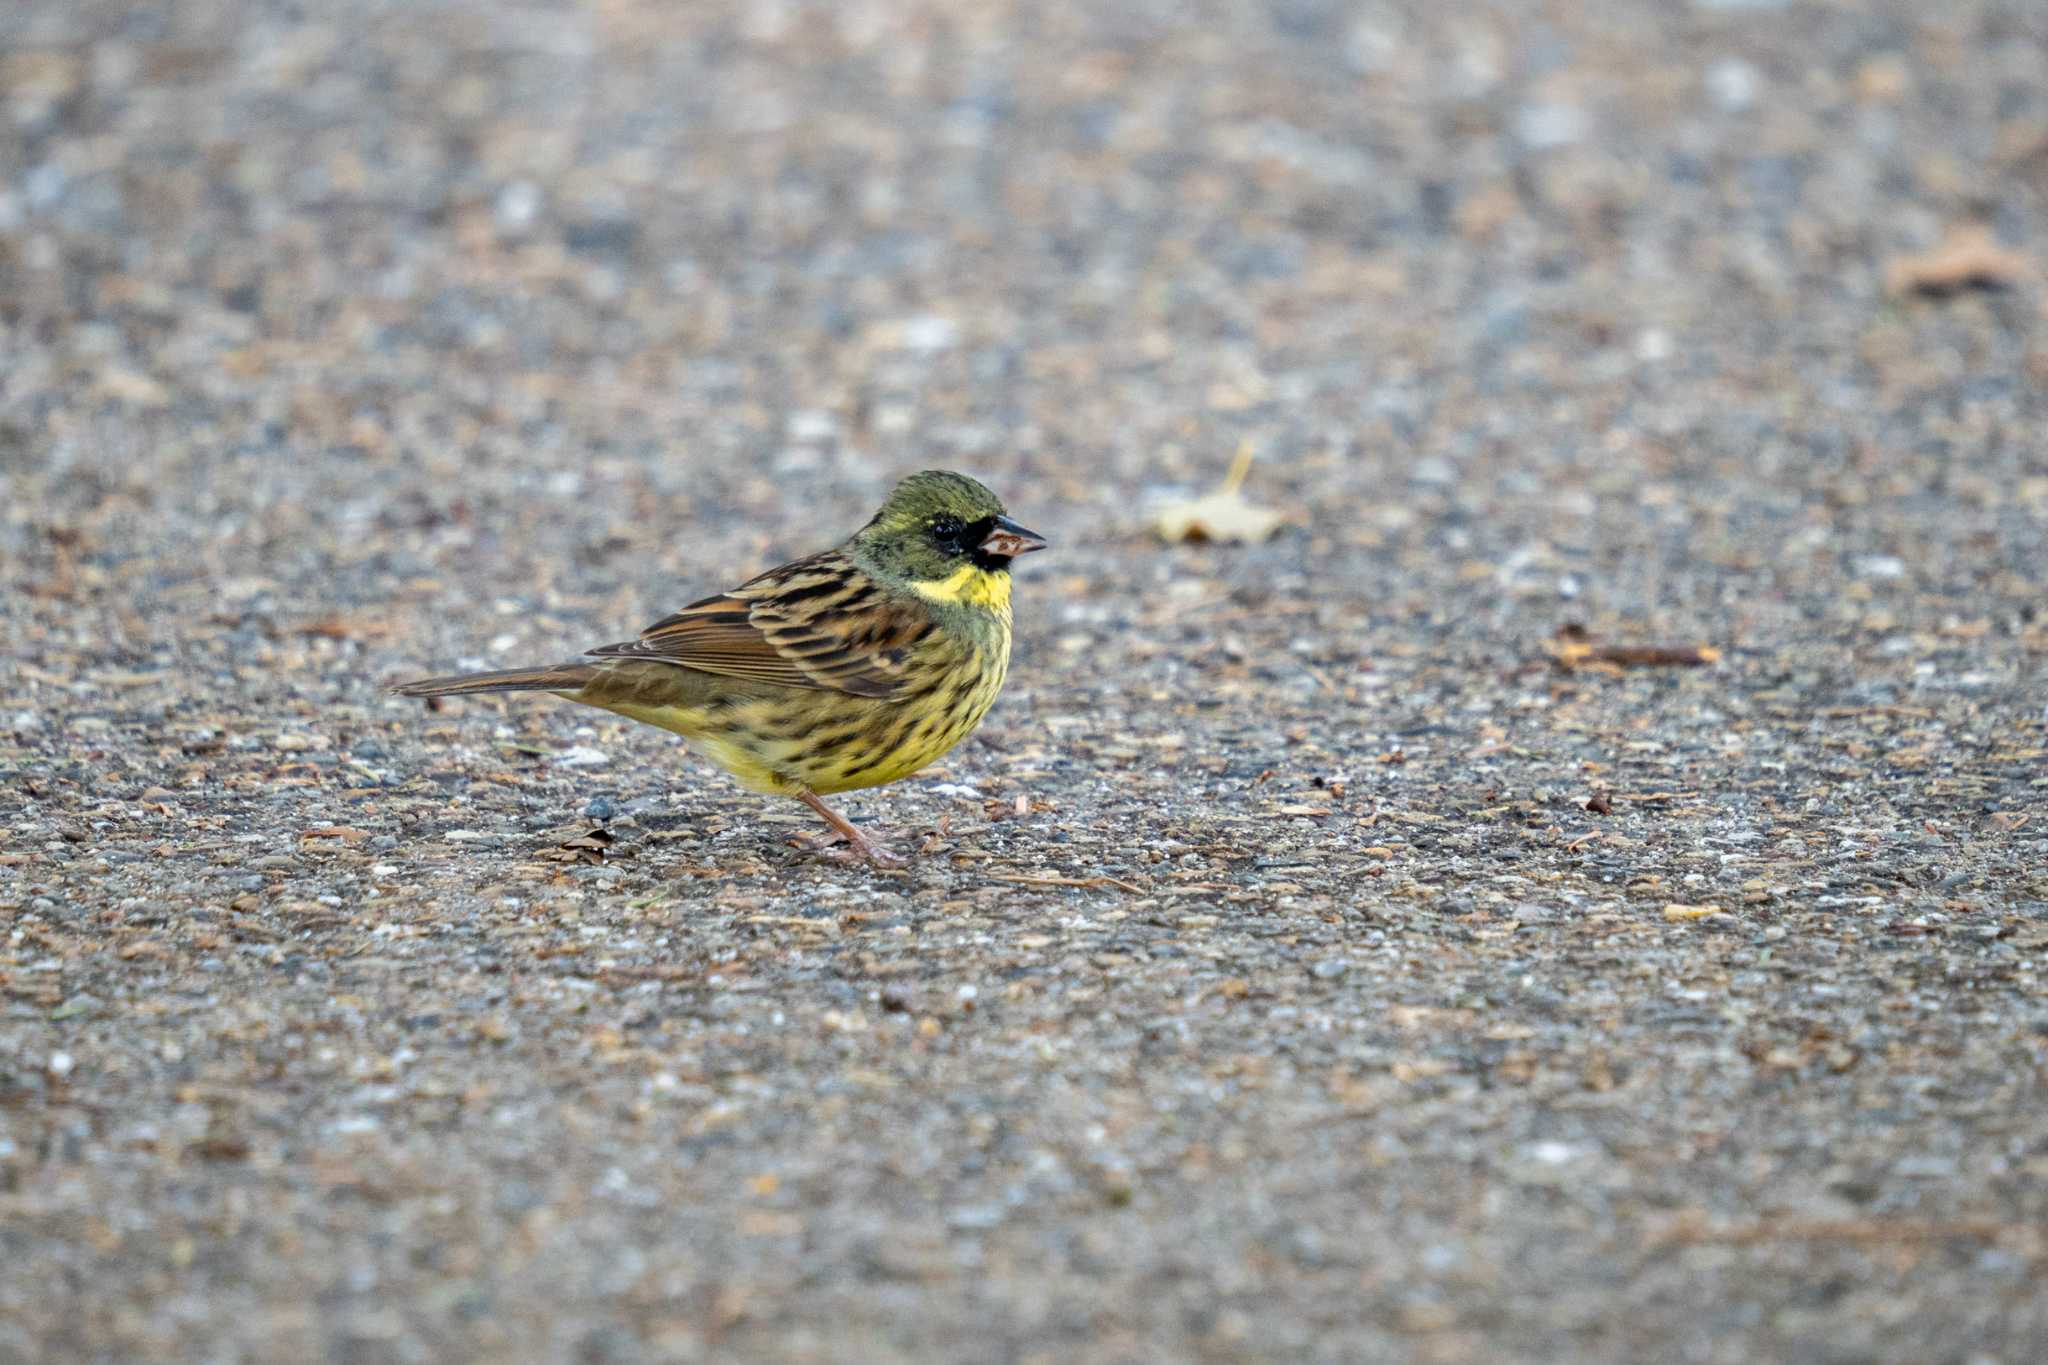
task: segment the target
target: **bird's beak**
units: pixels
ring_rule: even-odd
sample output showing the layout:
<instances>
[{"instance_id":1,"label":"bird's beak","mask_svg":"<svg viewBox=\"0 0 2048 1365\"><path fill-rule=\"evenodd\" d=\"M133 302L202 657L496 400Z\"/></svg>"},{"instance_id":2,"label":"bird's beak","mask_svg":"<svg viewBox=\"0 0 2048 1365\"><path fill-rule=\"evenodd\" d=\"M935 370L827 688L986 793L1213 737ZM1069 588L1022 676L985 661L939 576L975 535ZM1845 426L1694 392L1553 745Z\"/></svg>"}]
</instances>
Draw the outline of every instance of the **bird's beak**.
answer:
<instances>
[{"instance_id":1,"label":"bird's beak","mask_svg":"<svg viewBox=\"0 0 2048 1365\"><path fill-rule=\"evenodd\" d=\"M977 546L980 553L989 557L1005 559L1047 548L1048 543L1044 538L1003 516L994 517L993 527Z\"/></svg>"}]
</instances>

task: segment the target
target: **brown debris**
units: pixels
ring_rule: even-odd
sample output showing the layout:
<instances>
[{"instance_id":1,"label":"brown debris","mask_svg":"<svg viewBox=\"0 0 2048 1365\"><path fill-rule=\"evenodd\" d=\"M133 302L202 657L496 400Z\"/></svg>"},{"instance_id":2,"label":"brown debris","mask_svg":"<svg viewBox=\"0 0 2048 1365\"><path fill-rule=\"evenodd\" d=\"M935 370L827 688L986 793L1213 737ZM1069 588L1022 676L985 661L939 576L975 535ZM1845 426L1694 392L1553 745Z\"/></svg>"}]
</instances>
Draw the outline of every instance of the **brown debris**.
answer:
<instances>
[{"instance_id":1,"label":"brown debris","mask_svg":"<svg viewBox=\"0 0 2048 1365\"><path fill-rule=\"evenodd\" d=\"M1027 886L1089 888L1109 886L1135 894L1143 894L1144 888L1118 878L1100 874L1088 877L992 873L985 876L987 880Z\"/></svg>"},{"instance_id":2,"label":"brown debris","mask_svg":"<svg viewBox=\"0 0 2048 1365\"><path fill-rule=\"evenodd\" d=\"M391 636L395 629L389 621L353 617L331 616L309 622L299 627L300 633L312 637L340 640L377 640Z\"/></svg>"},{"instance_id":3,"label":"brown debris","mask_svg":"<svg viewBox=\"0 0 2048 1365\"><path fill-rule=\"evenodd\" d=\"M2033 1240L2033 1231L1983 1218L1934 1219L1872 1218L1826 1220L1790 1218L1716 1222L1699 1212L1674 1218L1650 1240L1652 1246L1730 1245L1749 1246L1788 1242L1837 1242L1873 1246L1904 1246L1953 1241L1993 1241L2019 1232L2024 1240Z\"/></svg>"},{"instance_id":4,"label":"brown debris","mask_svg":"<svg viewBox=\"0 0 2048 1365\"><path fill-rule=\"evenodd\" d=\"M299 837L302 842L328 840L338 840L351 845L359 843L370 837L369 832L361 829L348 826L330 825L303 831Z\"/></svg>"},{"instance_id":5,"label":"brown debris","mask_svg":"<svg viewBox=\"0 0 2048 1365\"><path fill-rule=\"evenodd\" d=\"M609 857L625 855L630 849L617 846L617 837L605 826L593 826L586 830L536 852L534 856L546 862L602 865Z\"/></svg>"},{"instance_id":6,"label":"brown debris","mask_svg":"<svg viewBox=\"0 0 2048 1365\"><path fill-rule=\"evenodd\" d=\"M1567 622L1545 646L1546 653L1557 668L1567 671L1584 668L1604 668L1617 672L1626 668L1699 667L1717 662L1723 656L1718 648L1705 644L1677 645L1611 645L1598 643L1581 624Z\"/></svg>"},{"instance_id":7,"label":"brown debris","mask_svg":"<svg viewBox=\"0 0 2048 1365\"><path fill-rule=\"evenodd\" d=\"M2032 277L2035 267L2029 258L2003 245L1989 226L1978 223L1961 223L1950 228L1939 244L1925 252L1893 257L1885 267L1886 288L1895 295L1943 298L1968 289L2005 289Z\"/></svg>"}]
</instances>

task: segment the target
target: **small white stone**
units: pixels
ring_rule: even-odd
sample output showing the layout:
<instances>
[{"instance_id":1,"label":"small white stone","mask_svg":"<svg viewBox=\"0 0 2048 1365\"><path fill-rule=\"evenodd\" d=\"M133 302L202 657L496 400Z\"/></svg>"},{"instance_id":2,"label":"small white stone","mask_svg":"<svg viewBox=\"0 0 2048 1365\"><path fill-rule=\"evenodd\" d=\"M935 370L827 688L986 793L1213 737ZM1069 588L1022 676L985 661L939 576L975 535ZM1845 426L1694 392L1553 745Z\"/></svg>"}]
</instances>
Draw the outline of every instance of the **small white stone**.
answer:
<instances>
[{"instance_id":1,"label":"small white stone","mask_svg":"<svg viewBox=\"0 0 2048 1365\"><path fill-rule=\"evenodd\" d=\"M1577 106L1562 104L1532 104L1522 108L1517 115L1515 125L1517 136L1524 145L1535 150L1545 150L1569 145L1582 141L1590 131L1590 120L1586 112Z\"/></svg>"},{"instance_id":2,"label":"small white stone","mask_svg":"<svg viewBox=\"0 0 2048 1365\"><path fill-rule=\"evenodd\" d=\"M522 180L509 183L501 189L494 203L494 217L500 230L509 233L522 232L532 226L542 206L543 198L541 190L531 182Z\"/></svg>"},{"instance_id":3,"label":"small white stone","mask_svg":"<svg viewBox=\"0 0 2048 1365\"><path fill-rule=\"evenodd\" d=\"M958 325L948 318L927 315L905 320L901 327L901 337L904 348L911 351L928 353L949 349L957 343L959 332Z\"/></svg>"},{"instance_id":4,"label":"small white stone","mask_svg":"<svg viewBox=\"0 0 2048 1365\"><path fill-rule=\"evenodd\" d=\"M800 410L787 417L786 427L789 438L796 442L820 442L832 439L838 433L838 423L833 414L819 410Z\"/></svg>"},{"instance_id":5,"label":"small white stone","mask_svg":"<svg viewBox=\"0 0 2048 1365\"><path fill-rule=\"evenodd\" d=\"M1760 79L1756 68L1741 59L1731 58L1714 63L1705 73L1705 85L1709 95L1718 108L1729 113L1743 113L1755 104L1760 86Z\"/></svg>"}]
</instances>

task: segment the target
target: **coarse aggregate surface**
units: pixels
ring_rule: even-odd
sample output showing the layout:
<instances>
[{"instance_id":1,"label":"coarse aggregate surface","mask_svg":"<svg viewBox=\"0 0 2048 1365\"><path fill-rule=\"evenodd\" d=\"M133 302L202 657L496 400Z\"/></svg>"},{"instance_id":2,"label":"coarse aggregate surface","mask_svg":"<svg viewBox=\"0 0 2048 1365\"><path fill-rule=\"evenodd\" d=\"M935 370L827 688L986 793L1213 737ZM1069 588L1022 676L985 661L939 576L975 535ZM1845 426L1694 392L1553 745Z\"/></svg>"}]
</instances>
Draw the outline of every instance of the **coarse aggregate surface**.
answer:
<instances>
[{"instance_id":1,"label":"coarse aggregate surface","mask_svg":"<svg viewBox=\"0 0 2048 1365\"><path fill-rule=\"evenodd\" d=\"M2048 572L2048 294L2048 8L2027 0L1116 3L900 0L805 4L15 0L0 24L0 1360L1995 1361L2048 1356ZM1055 546L1019 564L1012 680L981 733L924 777L844 801L921 852L904 874L835 865L791 844L811 815L740 791L665 734L540 697L418 705L384 689L423 672L554 661L853 529L903 471L970 470ZM1149 517L1214 485L1242 443L1258 454L1245 494L1290 519L1258 545L1160 544ZM1975 223L2007 253L1953 291L1911 263ZM1601 648L1717 653L1695 668Z\"/></svg>"}]
</instances>

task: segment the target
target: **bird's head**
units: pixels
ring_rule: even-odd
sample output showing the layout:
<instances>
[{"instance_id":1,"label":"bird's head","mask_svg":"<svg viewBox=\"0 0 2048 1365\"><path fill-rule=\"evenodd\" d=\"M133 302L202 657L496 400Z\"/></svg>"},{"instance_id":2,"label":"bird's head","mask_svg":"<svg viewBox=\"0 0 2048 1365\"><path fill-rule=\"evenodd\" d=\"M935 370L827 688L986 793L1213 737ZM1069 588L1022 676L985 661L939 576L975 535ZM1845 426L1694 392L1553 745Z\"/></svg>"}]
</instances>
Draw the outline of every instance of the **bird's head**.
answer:
<instances>
[{"instance_id":1,"label":"bird's head","mask_svg":"<svg viewBox=\"0 0 2048 1365\"><path fill-rule=\"evenodd\" d=\"M1000 501L982 483L948 471L924 471L901 480L872 520L852 538L853 553L881 575L899 582L930 600L974 602L992 596L991 574L1005 580L1013 557L1047 547L1047 541L1008 518ZM1007 601L1007 581L1002 584L1001 599Z\"/></svg>"}]
</instances>

